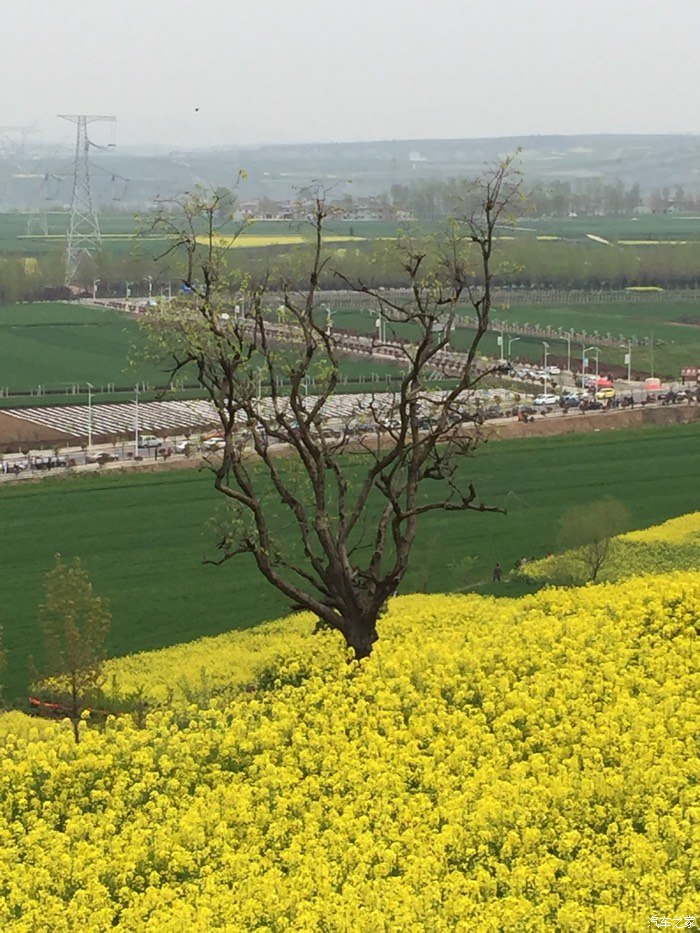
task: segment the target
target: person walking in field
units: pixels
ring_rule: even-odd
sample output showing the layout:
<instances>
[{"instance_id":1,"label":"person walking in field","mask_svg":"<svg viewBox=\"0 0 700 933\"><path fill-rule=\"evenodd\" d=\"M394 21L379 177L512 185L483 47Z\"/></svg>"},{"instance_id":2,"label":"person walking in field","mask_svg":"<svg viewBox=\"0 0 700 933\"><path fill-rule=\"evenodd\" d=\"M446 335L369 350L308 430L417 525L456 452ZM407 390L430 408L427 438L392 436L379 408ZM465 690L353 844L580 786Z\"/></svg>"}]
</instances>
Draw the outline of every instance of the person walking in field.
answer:
<instances>
[{"instance_id":1,"label":"person walking in field","mask_svg":"<svg viewBox=\"0 0 700 933\"><path fill-rule=\"evenodd\" d=\"M494 568L493 573L493 582L501 582L502 573L501 564L497 562Z\"/></svg>"}]
</instances>

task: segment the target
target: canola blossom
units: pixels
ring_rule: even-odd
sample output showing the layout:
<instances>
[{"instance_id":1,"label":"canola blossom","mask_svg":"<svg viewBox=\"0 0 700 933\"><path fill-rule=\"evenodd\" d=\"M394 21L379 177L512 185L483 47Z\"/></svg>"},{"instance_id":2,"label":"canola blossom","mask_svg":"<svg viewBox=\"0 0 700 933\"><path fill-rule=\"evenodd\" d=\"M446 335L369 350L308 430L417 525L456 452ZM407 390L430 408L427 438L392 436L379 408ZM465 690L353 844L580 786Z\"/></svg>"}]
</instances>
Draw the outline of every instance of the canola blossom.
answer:
<instances>
[{"instance_id":1,"label":"canola blossom","mask_svg":"<svg viewBox=\"0 0 700 933\"><path fill-rule=\"evenodd\" d=\"M659 525L619 535L611 540L610 553L599 574L600 581L618 581L631 576L667 572L679 569L694 569L700 567L700 512L693 512L667 521ZM528 563L519 571L519 575L534 582L559 584L584 582L586 574L585 566L580 559L578 550L572 550Z\"/></svg>"},{"instance_id":2,"label":"canola blossom","mask_svg":"<svg viewBox=\"0 0 700 933\"><path fill-rule=\"evenodd\" d=\"M466 596L407 596L394 599L381 623L381 638L369 660L350 663L336 633L312 634L312 619L296 616L257 630L151 654L152 665L122 663L128 676L161 685L177 665L197 683L208 668L211 682L251 683L251 689L196 705L153 712L140 730L129 717L110 718L102 729L87 728L76 746L67 723L49 724L12 714L11 727L0 730L0 929L10 931L316 931L576 930L647 930L649 916L695 916L700 877L697 847L700 711L696 648L700 613L700 572L679 572L577 589L550 589L519 599Z\"/></svg>"},{"instance_id":3,"label":"canola blossom","mask_svg":"<svg viewBox=\"0 0 700 933\"><path fill-rule=\"evenodd\" d=\"M695 512L682 515L655 526L626 533L619 536L619 541L635 543L650 543L661 542L678 543L697 542L700 538L700 512Z\"/></svg>"},{"instance_id":4,"label":"canola blossom","mask_svg":"<svg viewBox=\"0 0 700 933\"><path fill-rule=\"evenodd\" d=\"M212 238L214 247L226 249L231 248L265 247L270 246L288 246L301 245L310 242L309 238L299 234L288 234L284 233L263 235L250 233L250 234L241 233L236 236L214 235ZM366 238L340 234L332 234L323 238L325 243L363 243ZM203 245L209 245L209 236L197 236L197 242Z\"/></svg>"}]
</instances>

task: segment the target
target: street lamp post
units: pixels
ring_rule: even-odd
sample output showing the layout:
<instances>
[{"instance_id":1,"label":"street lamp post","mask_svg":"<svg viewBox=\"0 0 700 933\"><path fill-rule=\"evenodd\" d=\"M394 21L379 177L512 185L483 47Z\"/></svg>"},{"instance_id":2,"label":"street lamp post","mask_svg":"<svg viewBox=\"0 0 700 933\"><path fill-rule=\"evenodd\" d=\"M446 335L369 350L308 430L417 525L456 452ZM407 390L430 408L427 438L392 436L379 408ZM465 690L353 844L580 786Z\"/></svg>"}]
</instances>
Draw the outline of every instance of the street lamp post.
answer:
<instances>
[{"instance_id":1,"label":"street lamp post","mask_svg":"<svg viewBox=\"0 0 700 933\"><path fill-rule=\"evenodd\" d=\"M125 301L129 302L128 301L131 295L131 288L132 282L126 282L125 285Z\"/></svg>"},{"instance_id":2,"label":"street lamp post","mask_svg":"<svg viewBox=\"0 0 700 933\"><path fill-rule=\"evenodd\" d=\"M548 342L542 340L542 344L544 349L544 361L543 368L546 376L547 372L548 353L550 346Z\"/></svg>"},{"instance_id":3,"label":"street lamp post","mask_svg":"<svg viewBox=\"0 0 700 933\"><path fill-rule=\"evenodd\" d=\"M377 334L380 343L384 343L386 340L386 327L380 312L376 320Z\"/></svg>"},{"instance_id":4,"label":"street lamp post","mask_svg":"<svg viewBox=\"0 0 700 933\"><path fill-rule=\"evenodd\" d=\"M585 373L587 362L586 354L589 352L595 352L595 359L596 363L595 374L597 380L599 372L599 348L593 346L582 348L582 388L585 388Z\"/></svg>"},{"instance_id":5,"label":"street lamp post","mask_svg":"<svg viewBox=\"0 0 700 933\"><path fill-rule=\"evenodd\" d=\"M93 300L96 300L97 294L97 285L100 283L101 279L97 278L93 280Z\"/></svg>"},{"instance_id":6,"label":"street lamp post","mask_svg":"<svg viewBox=\"0 0 700 933\"><path fill-rule=\"evenodd\" d=\"M135 419L134 423L135 437L135 457L138 457L139 451L139 388L137 384L135 387Z\"/></svg>"},{"instance_id":7,"label":"street lamp post","mask_svg":"<svg viewBox=\"0 0 700 933\"><path fill-rule=\"evenodd\" d=\"M571 372L571 335L570 333L566 335L567 347L567 372Z\"/></svg>"},{"instance_id":8,"label":"street lamp post","mask_svg":"<svg viewBox=\"0 0 700 933\"><path fill-rule=\"evenodd\" d=\"M148 277L147 275L148 287L148 297L150 301L152 298L152 291L153 277L149 275Z\"/></svg>"},{"instance_id":9,"label":"street lamp post","mask_svg":"<svg viewBox=\"0 0 700 933\"><path fill-rule=\"evenodd\" d=\"M629 384L631 381L631 369L632 349L632 345L631 341L628 341L627 348L627 352L625 356L625 361L627 364L627 380Z\"/></svg>"},{"instance_id":10,"label":"street lamp post","mask_svg":"<svg viewBox=\"0 0 700 933\"><path fill-rule=\"evenodd\" d=\"M86 385L88 389L88 435L87 439L88 443L88 451L92 451L92 429L93 425L92 416L92 391L94 387L91 383L87 382Z\"/></svg>"},{"instance_id":11,"label":"street lamp post","mask_svg":"<svg viewBox=\"0 0 700 933\"><path fill-rule=\"evenodd\" d=\"M507 360L510 361L511 355L511 348L513 343L519 341L521 337L515 337L511 338L508 338L507 356Z\"/></svg>"},{"instance_id":12,"label":"street lamp post","mask_svg":"<svg viewBox=\"0 0 700 933\"><path fill-rule=\"evenodd\" d=\"M333 313L330 306L326 304L321 306L325 311L326 313L326 334L330 337L332 330Z\"/></svg>"}]
</instances>

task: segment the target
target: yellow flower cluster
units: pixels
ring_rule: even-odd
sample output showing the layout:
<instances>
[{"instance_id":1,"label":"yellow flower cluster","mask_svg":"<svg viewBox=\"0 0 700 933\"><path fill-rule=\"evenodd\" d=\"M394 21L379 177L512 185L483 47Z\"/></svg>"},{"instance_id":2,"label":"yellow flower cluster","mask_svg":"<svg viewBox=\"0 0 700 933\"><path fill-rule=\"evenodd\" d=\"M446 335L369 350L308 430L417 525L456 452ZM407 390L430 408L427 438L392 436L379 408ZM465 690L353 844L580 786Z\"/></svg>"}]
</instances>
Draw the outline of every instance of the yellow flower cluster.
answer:
<instances>
[{"instance_id":1,"label":"yellow flower cluster","mask_svg":"<svg viewBox=\"0 0 700 933\"><path fill-rule=\"evenodd\" d=\"M212 238L214 246L221 248L238 248L276 246L288 246L299 245L310 242L310 238L295 234L269 234L265 235L252 233L247 234L243 233L235 237L231 236L216 235ZM362 242L365 238L339 234L335 234L324 237L324 243L343 243ZM209 242L208 236L197 236L197 242L206 246Z\"/></svg>"},{"instance_id":2,"label":"yellow flower cluster","mask_svg":"<svg viewBox=\"0 0 700 933\"><path fill-rule=\"evenodd\" d=\"M682 515L655 526L627 533L619 536L619 540L627 542L656 543L654 542L683 543L691 541L698 541L700 537L700 512L695 512Z\"/></svg>"},{"instance_id":3,"label":"yellow flower cluster","mask_svg":"<svg viewBox=\"0 0 700 933\"><path fill-rule=\"evenodd\" d=\"M155 651L139 653L107 661L104 668L107 694L113 699L124 698L140 699L148 706L182 706L191 703L199 705L216 696L236 694L259 678L266 669L274 670L275 663L287 652L290 642L298 646L300 658L306 653L310 656L317 651L318 640L312 638L308 615L296 615L289 618L260 625L249 630L235 631Z\"/></svg>"},{"instance_id":4,"label":"yellow flower cluster","mask_svg":"<svg viewBox=\"0 0 700 933\"><path fill-rule=\"evenodd\" d=\"M671 571L677 569L692 569L700 567L700 511L672 519L656 526L619 535L612 539L609 553L599 573L598 580L615 581L635 575L652 574ZM586 562L581 560L581 553L576 549L525 564L519 574L535 582L561 584L586 582Z\"/></svg>"},{"instance_id":5,"label":"yellow flower cluster","mask_svg":"<svg viewBox=\"0 0 700 933\"><path fill-rule=\"evenodd\" d=\"M548 590L516 600L463 596L416 596L395 598L381 624L381 638L369 660L351 664L334 633L313 634L309 617L190 646L192 674L225 654L232 682L257 678L257 689L201 707L156 711L139 730L129 717L110 718L103 729L86 729L78 746L67 728L16 720L1 733L5 751L0 760L0 929L7 931L243 931L410 931L643 929L652 915L691 916L697 909L700 867L691 839L698 815L700 707L695 653L700 615L700 573L682 572L575 590ZM153 681L163 683L174 655L154 655Z\"/></svg>"}]
</instances>

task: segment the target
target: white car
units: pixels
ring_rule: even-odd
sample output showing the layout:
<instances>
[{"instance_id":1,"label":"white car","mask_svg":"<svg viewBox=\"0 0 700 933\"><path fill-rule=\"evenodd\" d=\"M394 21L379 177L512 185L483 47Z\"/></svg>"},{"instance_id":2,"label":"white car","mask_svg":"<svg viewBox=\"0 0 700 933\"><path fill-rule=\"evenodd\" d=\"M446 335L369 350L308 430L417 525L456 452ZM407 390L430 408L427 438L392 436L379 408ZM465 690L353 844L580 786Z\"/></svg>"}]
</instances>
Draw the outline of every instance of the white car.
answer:
<instances>
[{"instance_id":1,"label":"white car","mask_svg":"<svg viewBox=\"0 0 700 933\"><path fill-rule=\"evenodd\" d=\"M550 375L559 375L561 374L561 370L559 367L555 366L548 366L546 372Z\"/></svg>"},{"instance_id":2,"label":"white car","mask_svg":"<svg viewBox=\"0 0 700 933\"><path fill-rule=\"evenodd\" d=\"M559 397L555 394L545 393L538 396L534 399L534 406L544 406L555 405L559 403Z\"/></svg>"},{"instance_id":3,"label":"white car","mask_svg":"<svg viewBox=\"0 0 700 933\"><path fill-rule=\"evenodd\" d=\"M202 440L202 447L208 451L214 451L223 450L226 444L224 436L212 436Z\"/></svg>"}]
</instances>

